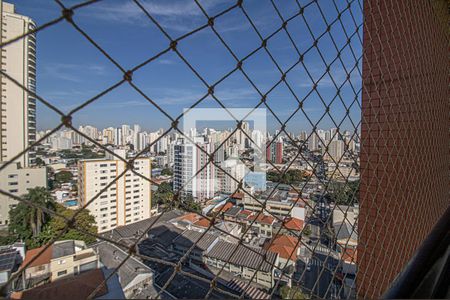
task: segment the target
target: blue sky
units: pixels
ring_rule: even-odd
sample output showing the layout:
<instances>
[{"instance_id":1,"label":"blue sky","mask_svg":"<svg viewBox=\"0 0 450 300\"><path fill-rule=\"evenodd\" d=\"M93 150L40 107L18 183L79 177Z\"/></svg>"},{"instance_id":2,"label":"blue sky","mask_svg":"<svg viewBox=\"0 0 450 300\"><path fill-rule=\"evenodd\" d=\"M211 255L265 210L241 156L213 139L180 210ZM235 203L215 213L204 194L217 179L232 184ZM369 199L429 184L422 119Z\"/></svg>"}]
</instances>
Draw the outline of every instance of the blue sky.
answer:
<instances>
[{"instance_id":1,"label":"blue sky","mask_svg":"<svg viewBox=\"0 0 450 300\"><path fill-rule=\"evenodd\" d=\"M123 78L122 73L66 21L37 33L38 74L37 93L66 113ZM125 69L130 69L163 50L169 45L169 41L132 0L104 0L75 11L74 21L100 45ZM133 81L139 88L172 116L176 117L206 93L207 89L174 52L170 51L137 71L133 76ZM83 124L104 127L138 123L145 129L152 130L169 127L169 120L126 83L75 114L73 120L75 125ZM179 42L178 47L180 52L210 85L237 66L236 62L214 34L210 28L206 28ZM153 1L139 0L174 39L206 23L207 19L192 0L171 1ZM242 58L257 48L262 43L240 9L233 10L216 19L214 26L236 55ZM238 70L215 88L215 95L228 107L254 107L261 97ZM261 49L244 62L243 68L258 88L265 94L280 78L280 73L265 51ZM282 23L269 0L245 0L243 6L264 38L279 28ZM14 2L19 13L32 17L38 25L60 16L60 8L51 0L22 0ZM268 49L284 71L297 61L298 57L284 30L269 39ZM267 102L283 122L299 106L283 82L269 94ZM309 92L313 85L302 65L297 65L286 77L295 94L301 99ZM312 45L313 40L302 18L298 17L288 23L288 30L299 50L303 52ZM313 33L317 37L327 29L316 3L305 8L304 15ZM304 56L304 64L316 81L327 69L317 50L313 49ZM314 124L326 110L315 91L304 102L304 110ZM48 129L58 124L60 117L42 105L38 105L38 129ZM318 46L327 64L335 58L337 51L327 33L319 41ZM327 74L319 83L317 90L328 105L337 91ZM202 5L209 15L215 15L236 2L225 0L203 0ZM296 133L303 128L307 130L312 127L300 111L287 125L287 130ZM295 1L275 1L284 18L288 18L299 11ZM320 6L328 22L335 20L338 13L331 0L320 1ZM342 64L338 60L330 67L330 74L339 86L346 78ZM340 23L336 22L331 28L331 33L339 49L347 42ZM340 122L345 115L345 110L339 98L329 107L336 122ZM347 70L351 70L356 62L347 46L341 56ZM342 100L349 106L355 95L347 82L341 90ZM349 35L356 30L350 14L346 10L341 19ZM357 57L361 55L360 39L355 35L350 42ZM350 110L351 119L356 123L360 120L360 109L355 103ZM351 81L356 90L360 89L361 81L356 68L351 75ZM357 2L353 2L351 9L358 24L361 23L361 13ZM335 127L328 115L318 124L320 128ZM219 107L209 96L197 107ZM273 130L280 126L273 117L268 117L268 129ZM345 1L335 1L340 11L345 8ZM342 125L347 129L353 129L347 118ZM67 7L82 1L63 1Z\"/></svg>"}]
</instances>

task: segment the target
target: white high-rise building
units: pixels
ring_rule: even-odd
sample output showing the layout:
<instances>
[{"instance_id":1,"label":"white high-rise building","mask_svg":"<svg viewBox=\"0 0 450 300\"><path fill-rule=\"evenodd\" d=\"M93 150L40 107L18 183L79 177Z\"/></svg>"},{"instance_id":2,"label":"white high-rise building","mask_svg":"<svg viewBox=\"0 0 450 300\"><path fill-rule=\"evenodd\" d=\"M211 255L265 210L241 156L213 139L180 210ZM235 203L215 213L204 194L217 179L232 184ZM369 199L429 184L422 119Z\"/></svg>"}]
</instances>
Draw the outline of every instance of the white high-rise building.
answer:
<instances>
[{"instance_id":1,"label":"white high-rise building","mask_svg":"<svg viewBox=\"0 0 450 300\"><path fill-rule=\"evenodd\" d=\"M196 144L189 143L185 143L183 139L179 139L174 146L174 171L173 184L175 193L182 188L182 195L190 194L196 199L201 201L212 198L216 192L215 173L215 167L213 164L209 164L196 175L196 174L202 167L208 163L209 157L196 146L198 146L208 153L212 153L215 147L211 144L203 141L199 138L195 139Z\"/></svg>"},{"instance_id":2,"label":"white high-rise building","mask_svg":"<svg viewBox=\"0 0 450 300\"><path fill-rule=\"evenodd\" d=\"M120 146L124 145L123 141L122 128L115 128L114 131L114 145L119 146Z\"/></svg>"},{"instance_id":3,"label":"white high-rise building","mask_svg":"<svg viewBox=\"0 0 450 300\"><path fill-rule=\"evenodd\" d=\"M228 193L230 194L235 192L239 185L239 181L243 179L245 175L245 166L240 160L236 159L229 159L222 162L221 167L224 171L218 168L216 168L217 185L217 189L219 192Z\"/></svg>"},{"instance_id":4,"label":"white high-rise building","mask_svg":"<svg viewBox=\"0 0 450 300\"><path fill-rule=\"evenodd\" d=\"M21 152L36 141L36 99L29 93L5 77L1 75L0 104L0 161L8 161ZM2 70L23 86L32 92L36 91L36 34L29 34L18 41L1 48L0 63ZM14 5L0 0L1 19L0 26L0 43L7 41L36 28L34 21L30 18L16 13ZM31 149L15 161L20 163L22 167L26 167L34 163L35 157L35 152Z\"/></svg>"},{"instance_id":5,"label":"white high-rise building","mask_svg":"<svg viewBox=\"0 0 450 300\"><path fill-rule=\"evenodd\" d=\"M335 141L341 138L339 136L339 132L338 128L331 128L330 131L331 140Z\"/></svg>"},{"instance_id":6,"label":"white high-rise building","mask_svg":"<svg viewBox=\"0 0 450 300\"><path fill-rule=\"evenodd\" d=\"M132 143L134 147L135 150L137 150L139 145L139 133L141 132L141 128L140 125L136 124L133 127L133 138Z\"/></svg>"},{"instance_id":7,"label":"white high-rise building","mask_svg":"<svg viewBox=\"0 0 450 300\"><path fill-rule=\"evenodd\" d=\"M136 150L141 151L145 149L147 145L148 135L146 132L139 132L138 135L138 142Z\"/></svg>"},{"instance_id":8,"label":"white high-rise building","mask_svg":"<svg viewBox=\"0 0 450 300\"><path fill-rule=\"evenodd\" d=\"M131 130L129 125L123 125L121 126L122 132L122 145L126 145L127 143L131 142Z\"/></svg>"},{"instance_id":9,"label":"white high-rise building","mask_svg":"<svg viewBox=\"0 0 450 300\"><path fill-rule=\"evenodd\" d=\"M95 218L99 232L110 230L116 227L133 223L151 217L152 213L151 196L151 186L150 182L128 170L125 175L121 177L111 186L97 198L93 202L89 204L88 209ZM108 154L106 159L81 160L78 164L78 171L79 177L78 188L80 201L81 205L85 205L89 201L106 186L123 172L126 168L126 164L122 161ZM134 170L138 173L147 178L151 178L151 158L137 158L134 163ZM116 154L122 157L126 155L125 150L115 150Z\"/></svg>"},{"instance_id":10,"label":"white high-rise building","mask_svg":"<svg viewBox=\"0 0 450 300\"><path fill-rule=\"evenodd\" d=\"M312 132L308 139L308 149L311 151L315 151L319 149L319 145L320 143L318 134L316 132Z\"/></svg>"}]
</instances>

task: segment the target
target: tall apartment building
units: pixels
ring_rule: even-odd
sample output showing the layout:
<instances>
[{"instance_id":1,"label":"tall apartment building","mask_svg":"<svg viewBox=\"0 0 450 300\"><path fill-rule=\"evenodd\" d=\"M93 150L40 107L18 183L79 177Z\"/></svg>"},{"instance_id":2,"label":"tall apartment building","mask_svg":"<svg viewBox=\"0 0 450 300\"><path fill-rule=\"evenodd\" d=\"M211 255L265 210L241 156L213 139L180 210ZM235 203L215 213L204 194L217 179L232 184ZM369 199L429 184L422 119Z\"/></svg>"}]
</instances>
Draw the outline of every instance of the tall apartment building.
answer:
<instances>
[{"instance_id":1,"label":"tall apartment building","mask_svg":"<svg viewBox=\"0 0 450 300\"><path fill-rule=\"evenodd\" d=\"M280 164L282 163L283 153L283 142L281 138L278 139L278 140L271 143L267 145L266 152L266 156L268 161L270 161L275 164Z\"/></svg>"},{"instance_id":2,"label":"tall apartment building","mask_svg":"<svg viewBox=\"0 0 450 300\"><path fill-rule=\"evenodd\" d=\"M240 160L236 159L228 159L228 160L221 162L221 167L224 171L216 167L216 174L217 182L216 180L217 187L217 191L230 194L236 192L240 181L245 177L245 166Z\"/></svg>"},{"instance_id":3,"label":"tall apartment building","mask_svg":"<svg viewBox=\"0 0 450 300\"><path fill-rule=\"evenodd\" d=\"M47 187L47 177L46 168L22 168L20 163L12 163L0 172L0 189L17 196L21 196L27 193L29 189L37 187ZM18 201L4 195L0 195L0 226L8 225L9 221L9 211L18 204Z\"/></svg>"},{"instance_id":4,"label":"tall apartment building","mask_svg":"<svg viewBox=\"0 0 450 300\"><path fill-rule=\"evenodd\" d=\"M345 146L344 141L340 140L333 140L329 143L328 148L328 154L333 160L337 162L341 159L344 154L345 150Z\"/></svg>"},{"instance_id":5,"label":"tall apartment building","mask_svg":"<svg viewBox=\"0 0 450 300\"><path fill-rule=\"evenodd\" d=\"M150 217L152 213L151 210L151 185L149 181L128 170L125 175L120 178L88 206L89 211L95 218L99 232L110 230L116 227L133 223ZM79 175L78 186L80 202L83 206L126 169L126 164L122 161L114 157L110 156L104 159L83 160L78 162L78 169ZM134 163L134 170L146 178L151 178L151 162L150 158L137 158ZM126 157L123 149L114 151L121 157Z\"/></svg>"},{"instance_id":6,"label":"tall apartment building","mask_svg":"<svg viewBox=\"0 0 450 300\"><path fill-rule=\"evenodd\" d=\"M182 194L185 195L190 194L196 199L201 201L213 197L216 191L215 165L211 164L207 164L209 157L202 151L198 147L202 148L206 153L213 153L214 146L210 143L206 142L201 138L196 138L195 140L196 144L189 143L185 143L183 139L178 139L174 146L174 179L173 183L174 191L177 191L182 188ZM208 165L197 174L198 171L206 164Z\"/></svg>"},{"instance_id":7,"label":"tall apartment building","mask_svg":"<svg viewBox=\"0 0 450 300\"><path fill-rule=\"evenodd\" d=\"M36 140L36 99L29 93L5 77L1 75L0 104L0 161L8 161L25 149ZM31 92L36 92L36 38L35 34L31 34L23 38L2 48L0 58L0 63L2 71L6 73ZM0 44L23 34L35 28L35 23L29 17L16 14L14 5L0 0L1 19L0 26ZM29 151L16 160L20 162L22 167L26 167L34 163L35 155L34 151Z\"/></svg>"}]
</instances>

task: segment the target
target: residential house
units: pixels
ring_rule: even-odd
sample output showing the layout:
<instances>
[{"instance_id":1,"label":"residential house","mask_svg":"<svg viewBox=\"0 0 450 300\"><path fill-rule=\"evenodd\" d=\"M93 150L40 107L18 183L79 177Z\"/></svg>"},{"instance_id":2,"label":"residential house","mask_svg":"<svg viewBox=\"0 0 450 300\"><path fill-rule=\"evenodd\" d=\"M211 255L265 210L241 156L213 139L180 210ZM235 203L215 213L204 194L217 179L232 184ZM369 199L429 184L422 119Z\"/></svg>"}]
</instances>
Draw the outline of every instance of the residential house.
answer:
<instances>
[{"instance_id":1,"label":"residential house","mask_svg":"<svg viewBox=\"0 0 450 300\"><path fill-rule=\"evenodd\" d=\"M85 271L98 268L98 254L91 248L87 248L84 241L74 240L66 240L64 241L57 241L45 249L45 246L30 250L26 252L25 258L22 264L22 268L29 264L23 272L26 280L40 278L43 280L48 280L53 281L67 276L76 275Z\"/></svg>"}]
</instances>

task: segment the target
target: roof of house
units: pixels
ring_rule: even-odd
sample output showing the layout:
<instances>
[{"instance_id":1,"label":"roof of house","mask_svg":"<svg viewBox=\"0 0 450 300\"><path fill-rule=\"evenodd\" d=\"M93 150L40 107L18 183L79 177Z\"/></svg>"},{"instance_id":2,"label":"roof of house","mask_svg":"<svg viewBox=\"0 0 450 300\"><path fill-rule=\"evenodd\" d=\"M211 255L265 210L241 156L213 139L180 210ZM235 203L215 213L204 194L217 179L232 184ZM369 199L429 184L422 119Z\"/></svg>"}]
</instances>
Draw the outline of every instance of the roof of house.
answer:
<instances>
[{"instance_id":1,"label":"roof of house","mask_svg":"<svg viewBox=\"0 0 450 300\"><path fill-rule=\"evenodd\" d=\"M189 213L184 215L177 219L179 220L186 221L191 223L195 223L199 218L199 215L196 213Z\"/></svg>"},{"instance_id":2,"label":"roof of house","mask_svg":"<svg viewBox=\"0 0 450 300\"><path fill-rule=\"evenodd\" d=\"M245 210L241 210L239 213L238 217L246 218L253 213L252 211L244 209Z\"/></svg>"},{"instance_id":3,"label":"roof of house","mask_svg":"<svg viewBox=\"0 0 450 300\"><path fill-rule=\"evenodd\" d=\"M24 260L22 264L22 266L23 266L27 265L31 260L32 262L28 266L29 267L40 266L40 265L49 264L52 257L53 249L53 245L50 245L47 249L43 250L46 247L44 246L26 251L25 259ZM42 249L43 251L39 256L39 254ZM33 261L34 256L35 257L37 258Z\"/></svg>"},{"instance_id":4,"label":"roof of house","mask_svg":"<svg viewBox=\"0 0 450 300\"><path fill-rule=\"evenodd\" d=\"M219 240L205 256L217 259L223 261L229 261L230 263L235 265L247 267L255 270L259 269L264 272L270 272L275 264L277 258L277 254L263 249L246 246L239 244L235 244ZM263 256L266 255L266 259L264 261Z\"/></svg>"},{"instance_id":5,"label":"roof of house","mask_svg":"<svg viewBox=\"0 0 450 300\"><path fill-rule=\"evenodd\" d=\"M194 223L194 225L199 227L208 228L210 225L210 221L208 219L201 217L203 218L201 218L197 221Z\"/></svg>"},{"instance_id":6,"label":"roof of house","mask_svg":"<svg viewBox=\"0 0 450 300\"><path fill-rule=\"evenodd\" d=\"M113 240L121 240L121 243L126 243L126 239L134 241L138 237L144 232L148 232L152 228L156 227L178 217L184 215L184 212L177 210L173 210L160 215L156 215L146 219L127 225L118 227L110 231L105 232L101 234L103 236Z\"/></svg>"},{"instance_id":7,"label":"roof of house","mask_svg":"<svg viewBox=\"0 0 450 300\"><path fill-rule=\"evenodd\" d=\"M20 263L20 255L18 251L14 248L8 248L0 250L0 271L4 271L9 270L7 271L12 271L16 265L16 264Z\"/></svg>"},{"instance_id":8,"label":"roof of house","mask_svg":"<svg viewBox=\"0 0 450 300\"><path fill-rule=\"evenodd\" d=\"M344 250L341 255L341 260L343 260L349 263L357 263L357 249L355 248L344 248Z\"/></svg>"},{"instance_id":9,"label":"roof of house","mask_svg":"<svg viewBox=\"0 0 450 300\"><path fill-rule=\"evenodd\" d=\"M66 240L68 241L57 242L59 243L54 243L52 249L52 258L57 258L75 254L75 244L74 240Z\"/></svg>"},{"instance_id":10,"label":"roof of house","mask_svg":"<svg viewBox=\"0 0 450 300\"><path fill-rule=\"evenodd\" d=\"M339 240L343 240L341 239L347 240L351 239L353 240L357 240L358 236L357 235L356 228L353 228L353 227L350 223L346 222L340 222L342 223L337 223L333 224L334 229L336 233L336 239Z\"/></svg>"},{"instance_id":11,"label":"roof of house","mask_svg":"<svg viewBox=\"0 0 450 300\"><path fill-rule=\"evenodd\" d=\"M268 224L270 225L274 223L275 222L275 218L271 216L262 214L255 214L248 216L247 220L252 221L256 218L256 222L258 222L264 224Z\"/></svg>"},{"instance_id":12,"label":"roof of house","mask_svg":"<svg viewBox=\"0 0 450 300\"><path fill-rule=\"evenodd\" d=\"M186 247L190 247L194 244L196 244L196 248L201 250L203 251L205 250L215 242L218 238L217 236L207 233L205 234L197 231L191 230L186 230L172 241L174 242L172 243Z\"/></svg>"},{"instance_id":13,"label":"roof of house","mask_svg":"<svg viewBox=\"0 0 450 300\"><path fill-rule=\"evenodd\" d=\"M77 276L65 278L31 289L18 292L13 292L10 299L49 299L47 300L56 299L85 299L102 283L105 278L101 269L95 269L83 273ZM102 285L96 294L97 297L104 295L108 293L108 288L104 285Z\"/></svg>"},{"instance_id":14,"label":"roof of house","mask_svg":"<svg viewBox=\"0 0 450 300\"><path fill-rule=\"evenodd\" d=\"M225 213L230 209L233 207L233 203L229 202L227 202L223 205L219 206L214 209L215 212L220 211L220 212Z\"/></svg>"},{"instance_id":15,"label":"roof of house","mask_svg":"<svg viewBox=\"0 0 450 300\"><path fill-rule=\"evenodd\" d=\"M121 287L124 288L131 282L139 275L143 274L147 274L149 276L153 276L153 271L147 266L132 256L127 259L128 254L121 249L114 245L110 243L106 242L100 242L100 243L93 245L93 247L99 255L101 261L104 266L109 269L115 269L126 259L125 263L121 265L117 272L117 273L119 275Z\"/></svg>"},{"instance_id":16,"label":"roof of house","mask_svg":"<svg viewBox=\"0 0 450 300\"><path fill-rule=\"evenodd\" d=\"M234 217L240 213L241 209L240 207L236 206L232 206L232 207L228 209L225 213L226 216L232 216Z\"/></svg>"},{"instance_id":17,"label":"roof of house","mask_svg":"<svg viewBox=\"0 0 450 300\"><path fill-rule=\"evenodd\" d=\"M230 198L237 199L243 199L244 197L244 193L238 192L234 193L230 196Z\"/></svg>"},{"instance_id":18,"label":"roof of house","mask_svg":"<svg viewBox=\"0 0 450 300\"><path fill-rule=\"evenodd\" d=\"M293 217L288 217L290 218L286 218L283 227L284 227L291 230L299 231L303 229L304 225L304 221L300 219Z\"/></svg>"},{"instance_id":19,"label":"roof of house","mask_svg":"<svg viewBox=\"0 0 450 300\"><path fill-rule=\"evenodd\" d=\"M300 244L298 238L286 235L279 235L267 243L266 242L265 248L272 252L277 253L284 259L289 259L295 261L297 260L297 250Z\"/></svg>"},{"instance_id":20,"label":"roof of house","mask_svg":"<svg viewBox=\"0 0 450 300\"><path fill-rule=\"evenodd\" d=\"M180 234L182 233L182 230L169 223L167 224L157 225L156 227L152 228L148 231L148 238L152 240L152 242L155 242L160 244L165 247L169 247L174 239Z\"/></svg>"}]
</instances>

